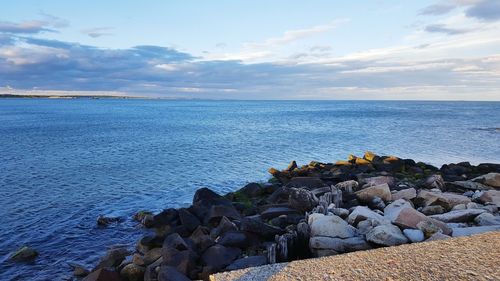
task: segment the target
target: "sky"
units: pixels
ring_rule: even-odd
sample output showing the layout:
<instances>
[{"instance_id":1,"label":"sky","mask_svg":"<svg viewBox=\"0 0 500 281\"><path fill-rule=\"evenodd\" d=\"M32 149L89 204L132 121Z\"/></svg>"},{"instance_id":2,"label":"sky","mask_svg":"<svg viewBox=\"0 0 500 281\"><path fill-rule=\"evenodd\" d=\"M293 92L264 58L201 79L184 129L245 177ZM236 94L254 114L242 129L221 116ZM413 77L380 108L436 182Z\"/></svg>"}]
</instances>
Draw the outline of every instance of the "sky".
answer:
<instances>
[{"instance_id":1,"label":"sky","mask_svg":"<svg viewBox=\"0 0 500 281\"><path fill-rule=\"evenodd\" d=\"M2 2L0 12L0 93L59 94L113 94L137 96L211 99L338 99L443 100L500 100L500 0L342 1L320 0L220 0L208 1L180 0L160 1L117 0L97 1L16 0Z\"/></svg>"}]
</instances>

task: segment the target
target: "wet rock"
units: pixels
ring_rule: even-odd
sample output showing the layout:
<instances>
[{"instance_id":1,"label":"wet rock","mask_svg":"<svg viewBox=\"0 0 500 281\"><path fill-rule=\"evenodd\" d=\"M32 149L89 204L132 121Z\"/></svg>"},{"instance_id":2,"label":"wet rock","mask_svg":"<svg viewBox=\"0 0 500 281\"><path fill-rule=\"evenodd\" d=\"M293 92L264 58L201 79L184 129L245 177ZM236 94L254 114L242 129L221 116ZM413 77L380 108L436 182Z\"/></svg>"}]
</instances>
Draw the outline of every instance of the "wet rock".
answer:
<instances>
[{"instance_id":1,"label":"wet rock","mask_svg":"<svg viewBox=\"0 0 500 281\"><path fill-rule=\"evenodd\" d=\"M436 174L428 177L424 180L424 186L427 188L431 189L436 188L442 190L445 188L445 182L441 175Z\"/></svg>"},{"instance_id":2,"label":"wet rock","mask_svg":"<svg viewBox=\"0 0 500 281\"><path fill-rule=\"evenodd\" d=\"M271 219L282 215L297 214L299 213L296 211L298 210L287 207L282 206L278 206L276 207L272 207L268 208L265 210L260 214L263 220L264 219L266 220Z\"/></svg>"},{"instance_id":3,"label":"wet rock","mask_svg":"<svg viewBox=\"0 0 500 281\"><path fill-rule=\"evenodd\" d=\"M263 222L260 216L252 216L250 217L246 217L241 220L241 230L256 234L265 238L272 239L276 235L280 235L284 233L284 230L278 227L272 226Z\"/></svg>"},{"instance_id":4,"label":"wet rock","mask_svg":"<svg viewBox=\"0 0 500 281\"><path fill-rule=\"evenodd\" d=\"M143 254L144 254L151 249L159 247L161 247L164 239L160 237L153 235L147 235L143 237L137 242L136 249L137 251Z\"/></svg>"},{"instance_id":5,"label":"wet rock","mask_svg":"<svg viewBox=\"0 0 500 281\"><path fill-rule=\"evenodd\" d=\"M237 192L251 198L254 197L260 196L264 191L263 187L258 183L249 183L239 190Z\"/></svg>"},{"instance_id":6,"label":"wet rock","mask_svg":"<svg viewBox=\"0 0 500 281\"><path fill-rule=\"evenodd\" d=\"M144 281L158 281L158 274L160 267L163 262L163 258L160 258L152 264L146 267L144 275Z\"/></svg>"},{"instance_id":7,"label":"wet rock","mask_svg":"<svg viewBox=\"0 0 500 281\"><path fill-rule=\"evenodd\" d=\"M452 193L444 193L434 192L425 190L421 190L418 194L416 199L420 202L423 207L428 206L435 205L439 205L447 210L451 210L455 205L462 204L466 204L471 202L470 198L465 196Z\"/></svg>"},{"instance_id":8,"label":"wet rock","mask_svg":"<svg viewBox=\"0 0 500 281\"><path fill-rule=\"evenodd\" d=\"M105 268L100 268L86 276L82 281L121 281L121 278L119 273Z\"/></svg>"},{"instance_id":9,"label":"wet rock","mask_svg":"<svg viewBox=\"0 0 500 281\"><path fill-rule=\"evenodd\" d=\"M414 188L408 188L406 189L400 190L392 194L391 197L392 201L395 201L399 199L411 200L417 196L416 189Z\"/></svg>"},{"instance_id":10,"label":"wet rock","mask_svg":"<svg viewBox=\"0 0 500 281\"><path fill-rule=\"evenodd\" d=\"M132 257L132 263L133 263L140 266L145 266L144 260L144 256L139 253L134 253L134 255Z\"/></svg>"},{"instance_id":11,"label":"wet rock","mask_svg":"<svg viewBox=\"0 0 500 281\"><path fill-rule=\"evenodd\" d=\"M24 262L33 260L39 255L37 251L34 249L28 246L23 246L15 252L10 255L9 258L10 260L18 262Z\"/></svg>"},{"instance_id":12,"label":"wet rock","mask_svg":"<svg viewBox=\"0 0 500 281\"><path fill-rule=\"evenodd\" d=\"M179 271L174 267L170 266L161 266L159 271L158 274L158 281L189 281L192 279L190 279L185 275Z\"/></svg>"},{"instance_id":13,"label":"wet rock","mask_svg":"<svg viewBox=\"0 0 500 281\"><path fill-rule=\"evenodd\" d=\"M366 234L366 240L373 243L380 245L387 246L392 246L404 244L408 242L408 239L406 238L398 227L390 224L380 225L375 227Z\"/></svg>"},{"instance_id":14,"label":"wet rock","mask_svg":"<svg viewBox=\"0 0 500 281\"><path fill-rule=\"evenodd\" d=\"M217 223L218 224L221 218L224 217L231 219L239 219L242 217L232 205L216 205L211 207L208 217L208 221L206 222L213 224L213 223Z\"/></svg>"},{"instance_id":15,"label":"wet rock","mask_svg":"<svg viewBox=\"0 0 500 281\"><path fill-rule=\"evenodd\" d=\"M421 242L425 240L424 234L421 230L417 229L404 229L403 232L404 235L413 243Z\"/></svg>"},{"instance_id":16,"label":"wet rock","mask_svg":"<svg viewBox=\"0 0 500 281\"><path fill-rule=\"evenodd\" d=\"M143 260L144 264L147 265L151 264L157 260L162 256L162 248L154 248L145 253Z\"/></svg>"},{"instance_id":17,"label":"wet rock","mask_svg":"<svg viewBox=\"0 0 500 281\"><path fill-rule=\"evenodd\" d=\"M195 193L193 197L193 205L194 205L205 200L208 200L219 199L223 197L221 196L210 189L208 188L199 188Z\"/></svg>"},{"instance_id":18,"label":"wet rock","mask_svg":"<svg viewBox=\"0 0 500 281\"><path fill-rule=\"evenodd\" d=\"M316 177L295 177L290 180L290 182L285 186L288 188L298 188L296 189L304 188L310 190L322 187L327 186L320 178Z\"/></svg>"},{"instance_id":19,"label":"wet rock","mask_svg":"<svg viewBox=\"0 0 500 281\"><path fill-rule=\"evenodd\" d=\"M492 203L498 207L500 208L500 190L490 190L483 192L478 199L481 203L485 204L488 203Z\"/></svg>"},{"instance_id":20,"label":"wet rock","mask_svg":"<svg viewBox=\"0 0 500 281\"><path fill-rule=\"evenodd\" d=\"M235 270L259 266L267 264L267 258L264 256L247 256L249 257L241 258L236 260L228 266L227 265L226 270Z\"/></svg>"},{"instance_id":21,"label":"wet rock","mask_svg":"<svg viewBox=\"0 0 500 281\"><path fill-rule=\"evenodd\" d=\"M385 184L370 186L356 192L355 193L359 201L367 203L370 202L376 197L380 198L386 202L390 201L392 197L389 187L388 183L383 183Z\"/></svg>"},{"instance_id":22,"label":"wet rock","mask_svg":"<svg viewBox=\"0 0 500 281\"><path fill-rule=\"evenodd\" d=\"M121 222L122 220L122 218L118 217L108 217L101 215L97 218L97 225L102 226L108 226L109 224Z\"/></svg>"},{"instance_id":23,"label":"wet rock","mask_svg":"<svg viewBox=\"0 0 500 281\"><path fill-rule=\"evenodd\" d=\"M231 264L241 253L241 250L237 248L227 247L220 245L214 245L206 250L201 257L204 264L213 268L216 270L220 270Z\"/></svg>"},{"instance_id":24,"label":"wet rock","mask_svg":"<svg viewBox=\"0 0 500 281\"><path fill-rule=\"evenodd\" d=\"M215 242L218 244L228 247L231 247L244 248L248 246L248 239L245 233L238 231L228 231L230 232L226 232L217 238Z\"/></svg>"},{"instance_id":25,"label":"wet rock","mask_svg":"<svg viewBox=\"0 0 500 281\"><path fill-rule=\"evenodd\" d=\"M73 271L73 276L78 277L84 277L86 276L91 272L83 266L79 264L71 263L69 264Z\"/></svg>"},{"instance_id":26,"label":"wet rock","mask_svg":"<svg viewBox=\"0 0 500 281\"><path fill-rule=\"evenodd\" d=\"M311 237L320 236L342 238L348 238L352 237L356 235L356 229L350 225L341 218L337 216L333 215L329 216L324 216L324 215L313 220L310 226L311 232Z\"/></svg>"},{"instance_id":27,"label":"wet rock","mask_svg":"<svg viewBox=\"0 0 500 281\"><path fill-rule=\"evenodd\" d=\"M178 218L178 212L176 209L170 208L165 210L164 210L158 214L153 217L152 226L155 227L159 227L173 224Z\"/></svg>"},{"instance_id":28,"label":"wet rock","mask_svg":"<svg viewBox=\"0 0 500 281\"><path fill-rule=\"evenodd\" d=\"M145 267L136 265L136 264L131 263L131 264L126 265L120 272L121 277L125 280L130 281L140 281L144 280Z\"/></svg>"},{"instance_id":29,"label":"wet rock","mask_svg":"<svg viewBox=\"0 0 500 281\"><path fill-rule=\"evenodd\" d=\"M205 251L206 249L214 244L215 244L215 239L218 235L214 238L211 237L210 232L207 227L199 226L191 235L189 238L195 245L198 251L201 252Z\"/></svg>"},{"instance_id":30,"label":"wet rock","mask_svg":"<svg viewBox=\"0 0 500 281\"><path fill-rule=\"evenodd\" d=\"M467 222L471 221L477 216L487 211L483 210L477 209L463 209L465 210L461 210L451 211L447 213L429 216L432 218L443 222Z\"/></svg>"},{"instance_id":31,"label":"wet rock","mask_svg":"<svg viewBox=\"0 0 500 281\"><path fill-rule=\"evenodd\" d=\"M350 225L356 226L360 221L368 219L371 219L379 224L385 224L390 223L390 221L379 214L378 214L366 207L362 206L358 206L353 209L353 210L350 215L349 215L347 220Z\"/></svg>"},{"instance_id":32,"label":"wet rock","mask_svg":"<svg viewBox=\"0 0 500 281\"><path fill-rule=\"evenodd\" d=\"M150 215L151 215L152 217L153 213L149 211L141 210L134 214L133 219L138 222L142 222L145 216Z\"/></svg>"},{"instance_id":33,"label":"wet rock","mask_svg":"<svg viewBox=\"0 0 500 281\"><path fill-rule=\"evenodd\" d=\"M162 249L162 256L163 264L166 265L175 267L178 271L185 275L189 275L192 270L196 268L196 261L198 258L198 256L178 233L174 233L166 237Z\"/></svg>"},{"instance_id":34,"label":"wet rock","mask_svg":"<svg viewBox=\"0 0 500 281\"><path fill-rule=\"evenodd\" d=\"M442 206L436 205L432 205L434 206L427 206L423 208L422 208L421 212L426 215L428 216L431 215L441 214L445 212L445 210Z\"/></svg>"},{"instance_id":35,"label":"wet rock","mask_svg":"<svg viewBox=\"0 0 500 281\"><path fill-rule=\"evenodd\" d=\"M201 223L199 219L185 208L180 208L178 211L179 218L182 225L190 232L194 231Z\"/></svg>"},{"instance_id":36,"label":"wet rock","mask_svg":"<svg viewBox=\"0 0 500 281\"><path fill-rule=\"evenodd\" d=\"M131 254L131 252L125 248L119 247L117 248L113 248L107 251L107 252L100 260L94 270L102 268L106 268L115 267L119 265L125 258Z\"/></svg>"},{"instance_id":37,"label":"wet rock","mask_svg":"<svg viewBox=\"0 0 500 281\"><path fill-rule=\"evenodd\" d=\"M310 190L303 188L290 188L289 191L289 202L288 202L291 207L301 212L305 212L309 211L313 208L318 205L318 199Z\"/></svg>"},{"instance_id":38,"label":"wet rock","mask_svg":"<svg viewBox=\"0 0 500 281\"><path fill-rule=\"evenodd\" d=\"M217 227L213 229L210 231L210 235L212 239L216 239L217 237L225 232L230 231L234 231L238 230L237 226L230 220L226 217L222 217Z\"/></svg>"},{"instance_id":39,"label":"wet rock","mask_svg":"<svg viewBox=\"0 0 500 281\"><path fill-rule=\"evenodd\" d=\"M492 231L499 231L500 229L500 225L492 225L490 226L479 226L473 227L457 228L453 228L452 238L453 237L468 236L481 233Z\"/></svg>"},{"instance_id":40,"label":"wet rock","mask_svg":"<svg viewBox=\"0 0 500 281\"><path fill-rule=\"evenodd\" d=\"M477 182L494 188L500 188L500 173L489 173L472 179L473 182Z\"/></svg>"},{"instance_id":41,"label":"wet rock","mask_svg":"<svg viewBox=\"0 0 500 281\"><path fill-rule=\"evenodd\" d=\"M491 213L482 213L475 217L474 220L475 224L479 226L485 226L496 225L500 225L500 217L492 215Z\"/></svg>"},{"instance_id":42,"label":"wet rock","mask_svg":"<svg viewBox=\"0 0 500 281\"><path fill-rule=\"evenodd\" d=\"M363 238L358 236L345 239L328 237L324 237L318 236L310 239L309 244L310 247L317 257L328 255L343 253L361 250L367 250L372 248ZM323 251L327 249L329 251Z\"/></svg>"}]
</instances>

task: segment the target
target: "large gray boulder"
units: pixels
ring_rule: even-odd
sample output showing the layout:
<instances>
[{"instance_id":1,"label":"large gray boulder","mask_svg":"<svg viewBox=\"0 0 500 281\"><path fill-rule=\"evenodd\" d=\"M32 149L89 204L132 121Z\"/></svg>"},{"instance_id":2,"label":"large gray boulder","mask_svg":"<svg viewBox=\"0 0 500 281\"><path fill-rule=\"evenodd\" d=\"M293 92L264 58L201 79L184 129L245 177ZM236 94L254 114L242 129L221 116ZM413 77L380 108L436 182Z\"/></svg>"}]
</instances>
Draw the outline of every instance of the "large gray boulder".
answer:
<instances>
[{"instance_id":1,"label":"large gray boulder","mask_svg":"<svg viewBox=\"0 0 500 281\"><path fill-rule=\"evenodd\" d=\"M398 227L390 224L381 225L377 226L371 230L366 234L366 240L373 243L380 245L387 246L394 246L403 244L408 243L408 240Z\"/></svg>"},{"instance_id":2,"label":"large gray boulder","mask_svg":"<svg viewBox=\"0 0 500 281\"><path fill-rule=\"evenodd\" d=\"M356 235L356 229L350 225L341 218L335 215L325 216L324 215L313 220L310 226L311 232L312 237L320 236L336 238L348 238L352 237Z\"/></svg>"},{"instance_id":3,"label":"large gray boulder","mask_svg":"<svg viewBox=\"0 0 500 281\"><path fill-rule=\"evenodd\" d=\"M489 173L472 179L472 181L482 183L482 184L496 188L500 188L500 173Z\"/></svg>"},{"instance_id":4,"label":"large gray boulder","mask_svg":"<svg viewBox=\"0 0 500 281\"><path fill-rule=\"evenodd\" d=\"M453 232L452 235L453 237L468 236L481 233L492 231L499 231L500 229L500 225L493 225L489 226L483 226L471 227L457 228L453 228Z\"/></svg>"},{"instance_id":5,"label":"large gray boulder","mask_svg":"<svg viewBox=\"0 0 500 281\"><path fill-rule=\"evenodd\" d=\"M500 217L498 216L494 216L493 214L487 213L482 213L474 218L474 222L479 226L499 225L500 225Z\"/></svg>"},{"instance_id":6,"label":"large gray boulder","mask_svg":"<svg viewBox=\"0 0 500 281\"><path fill-rule=\"evenodd\" d=\"M354 208L354 209L348 217L347 219L348 223L354 226L356 226L359 222L367 219L371 219L379 224L387 224L391 222L388 219L364 206L358 206Z\"/></svg>"},{"instance_id":7,"label":"large gray boulder","mask_svg":"<svg viewBox=\"0 0 500 281\"><path fill-rule=\"evenodd\" d=\"M392 199L392 201L395 201L399 199L411 200L417 196L417 193L415 188L409 188L407 189L399 190L391 195Z\"/></svg>"},{"instance_id":8,"label":"large gray boulder","mask_svg":"<svg viewBox=\"0 0 500 281\"><path fill-rule=\"evenodd\" d=\"M361 250L371 249L371 247L361 236L358 236L345 239L328 237L314 237L309 240L309 245L312 251L316 252L316 256L323 256L323 254L317 254L321 251L318 250L327 250L331 254L343 253Z\"/></svg>"},{"instance_id":9,"label":"large gray boulder","mask_svg":"<svg viewBox=\"0 0 500 281\"><path fill-rule=\"evenodd\" d=\"M423 207L428 206L435 205L439 205L448 210L451 210L455 205L462 204L466 204L471 202L470 198L462 195L452 193L440 192L436 192L425 190L420 190L416 198L416 199Z\"/></svg>"}]
</instances>

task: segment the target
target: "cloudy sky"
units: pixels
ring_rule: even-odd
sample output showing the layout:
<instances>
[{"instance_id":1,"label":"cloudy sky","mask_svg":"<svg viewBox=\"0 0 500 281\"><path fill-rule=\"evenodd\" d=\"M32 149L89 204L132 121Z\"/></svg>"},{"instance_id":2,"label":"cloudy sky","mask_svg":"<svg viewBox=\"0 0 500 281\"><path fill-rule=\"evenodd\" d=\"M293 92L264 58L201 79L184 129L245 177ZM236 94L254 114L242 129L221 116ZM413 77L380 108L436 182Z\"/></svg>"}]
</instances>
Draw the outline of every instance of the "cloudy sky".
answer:
<instances>
[{"instance_id":1,"label":"cloudy sky","mask_svg":"<svg viewBox=\"0 0 500 281\"><path fill-rule=\"evenodd\" d=\"M0 14L0 93L43 93L55 91L59 93L117 93L139 96L246 99L379 99L500 100L500 0L343 1L319 0L304 1L278 0L228 0L206 1L199 0L145 1L120 0L94 1L19 0L3 2Z\"/></svg>"}]
</instances>

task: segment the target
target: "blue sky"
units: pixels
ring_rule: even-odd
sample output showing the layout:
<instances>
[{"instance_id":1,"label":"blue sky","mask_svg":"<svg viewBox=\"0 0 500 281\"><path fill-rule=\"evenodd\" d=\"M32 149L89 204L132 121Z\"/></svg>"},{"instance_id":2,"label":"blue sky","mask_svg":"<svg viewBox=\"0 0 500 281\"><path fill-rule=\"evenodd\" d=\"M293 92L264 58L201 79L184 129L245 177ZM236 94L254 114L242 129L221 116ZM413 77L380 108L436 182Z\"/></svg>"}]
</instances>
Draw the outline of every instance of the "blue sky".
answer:
<instances>
[{"instance_id":1,"label":"blue sky","mask_svg":"<svg viewBox=\"0 0 500 281\"><path fill-rule=\"evenodd\" d=\"M17 1L3 2L0 14L0 93L71 93L117 94L165 97L252 99L397 99L500 100L500 0L378 1L229 1L56 1Z\"/></svg>"}]
</instances>

